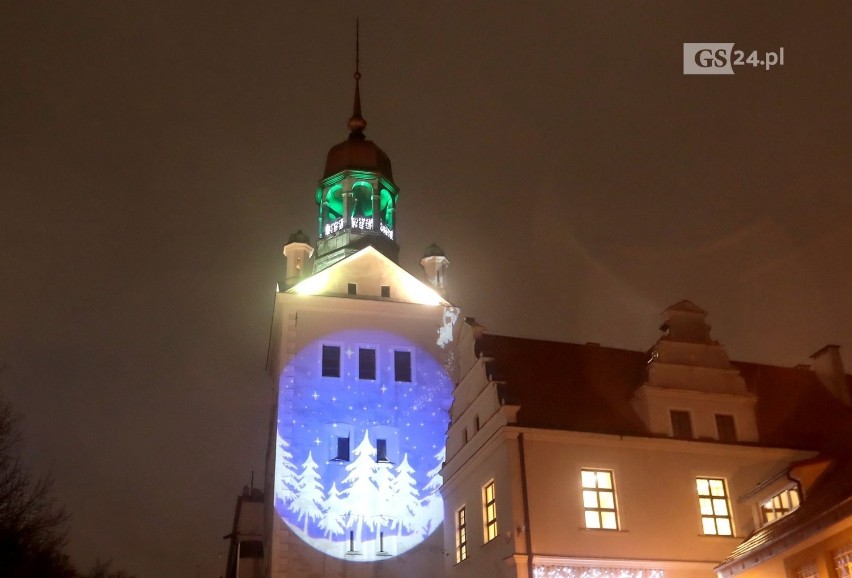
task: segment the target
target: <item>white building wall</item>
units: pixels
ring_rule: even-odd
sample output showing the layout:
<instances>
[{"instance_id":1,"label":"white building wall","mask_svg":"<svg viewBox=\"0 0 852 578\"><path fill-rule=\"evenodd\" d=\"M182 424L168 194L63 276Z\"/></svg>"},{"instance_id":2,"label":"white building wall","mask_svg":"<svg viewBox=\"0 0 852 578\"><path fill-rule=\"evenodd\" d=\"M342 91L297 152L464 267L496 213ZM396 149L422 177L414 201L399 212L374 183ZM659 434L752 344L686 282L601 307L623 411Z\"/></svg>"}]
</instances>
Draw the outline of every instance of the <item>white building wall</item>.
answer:
<instances>
[{"instance_id":1,"label":"white building wall","mask_svg":"<svg viewBox=\"0 0 852 578\"><path fill-rule=\"evenodd\" d=\"M629 437L548 430L534 430L507 426L466 462L448 465L444 489L447 517L461 504L473 504L473 513L481 507L480 486L491 478L498 481L498 521L502 535L492 544L482 545L479 516L470 516L470 547L467 561L447 564L448 576L466 578L493 572L501 576L526 577L526 540L531 539L534 565L560 565L660 569L669 578L713 578L713 567L754 529L751 505L738 502L738 498L783 469L789 462L812 456L810 452L680 440ZM583 467L613 471L620 529L616 530L586 530L579 472ZM726 479L735 533L733 537L703 536L695 481L698 476ZM529 521L524 522L523 497L517 437L523 432ZM454 534L447 529L444 548L455 547Z\"/></svg>"}]
</instances>

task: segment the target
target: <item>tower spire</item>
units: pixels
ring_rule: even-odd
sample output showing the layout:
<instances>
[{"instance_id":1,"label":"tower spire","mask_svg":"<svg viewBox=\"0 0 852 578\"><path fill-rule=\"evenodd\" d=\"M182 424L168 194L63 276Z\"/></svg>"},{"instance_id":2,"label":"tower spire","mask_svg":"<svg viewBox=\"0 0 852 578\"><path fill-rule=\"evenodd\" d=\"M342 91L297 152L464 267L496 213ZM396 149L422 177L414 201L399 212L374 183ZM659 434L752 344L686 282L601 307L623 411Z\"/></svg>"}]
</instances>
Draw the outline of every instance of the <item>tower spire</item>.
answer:
<instances>
[{"instance_id":1,"label":"tower spire","mask_svg":"<svg viewBox=\"0 0 852 578\"><path fill-rule=\"evenodd\" d=\"M359 34L359 19L356 17L355 68L354 78L355 80L355 90L353 110L353 114L348 123L351 133L349 138L364 138L363 131L367 124L366 120L362 117L360 97L360 57Z\"/></svg>"}]
</instances>

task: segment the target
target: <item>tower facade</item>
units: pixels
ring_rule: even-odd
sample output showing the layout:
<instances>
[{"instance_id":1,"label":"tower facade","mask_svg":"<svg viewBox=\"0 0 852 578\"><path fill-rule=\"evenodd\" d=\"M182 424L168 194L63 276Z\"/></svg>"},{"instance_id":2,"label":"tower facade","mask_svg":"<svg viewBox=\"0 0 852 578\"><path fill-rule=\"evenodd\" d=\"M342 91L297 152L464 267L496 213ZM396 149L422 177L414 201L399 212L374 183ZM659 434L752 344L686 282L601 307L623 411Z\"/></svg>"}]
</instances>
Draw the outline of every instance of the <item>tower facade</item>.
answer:
<instances>
[{"instance_id":1,"label":"tower facade","mask_svg":"<svg viewBox=\"0 0 852 578\"><path fill-rule=\"evenodd\" d=\"M312 249L306 236L293 236L286 248L288 283L276 295L269 354L269 373L275 380L275 401L267 460L266 575L275 577L308 576L387 576L432 577L443 573L442 533L443 505L439 490L453 386L452 344L458 312L439 293L398 266L395 216L398 194L387 155L365 137L356 72L356 98L348 139L330 149L317 193L319 234L312 270L308 268ZM289 260L301 259L298 268Z\"/></svg>"}]
</instances>

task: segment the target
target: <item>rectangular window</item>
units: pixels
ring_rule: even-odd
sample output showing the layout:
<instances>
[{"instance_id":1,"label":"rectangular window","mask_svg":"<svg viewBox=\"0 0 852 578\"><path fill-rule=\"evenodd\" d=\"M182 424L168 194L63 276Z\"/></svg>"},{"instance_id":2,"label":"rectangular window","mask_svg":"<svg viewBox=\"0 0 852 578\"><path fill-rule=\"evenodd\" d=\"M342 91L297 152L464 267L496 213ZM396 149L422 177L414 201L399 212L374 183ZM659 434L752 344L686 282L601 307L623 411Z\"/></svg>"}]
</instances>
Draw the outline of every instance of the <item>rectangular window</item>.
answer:
<instances>
[{"instance_id":1,"label":"rectangular window","mask_svg":"<svg viewBox=\"0 0 852 578\"><path fill-rule=\"evenodd\" d=\"M381 291L381 297L384 298L390 298L390 286L384 285L382 285L380 289Z\"/></svg>"},{"instance_id":2,"label":"rectangular window","mask_svg":"<svg viewBox=\"0 0 852 578\"><path fill-rule=\"evenodd\" d=\"M800 503L799 491L795 488L791 488L783 491L773 497L760 505L761 515L764 524L774 521L786 515L796 509Z\"/></svg>"},{"instance_id":3,"label":"rectangular window","mask_svg":"<svg viewBox=\"0 0 852 578\"><path fill-rule=\"evenodd\" d=\"M475 418L475 431L479 431L481 428L480 418L479 415L476 415Z\"/></svg>"},{"instance_id":4,"label":"rectangular window","mask_svg":"<svg viewBox=\"0 0 852 578\"><path fill-rule=\"evenodd\" d=\"M339 346L329 345L322 345L322 376L329 377L340 377L340 371L341 349Z\"/></svg>"},{"instance_id":5,"label":"rectangular window","mask_svg":"<svg viewBox=\"0 0 852 578\"><path fill-rule=\"evenodd\" d=\"M387 443L387 439L377 439L376 442L377 455L376 462L389 462L388 456Z\"/></svg>"},{"instance_id":6,"label":"rectangular window","mask_svg":"<svg viewBox=\"0 0 852 578\"><path fill-rule=\"evenodd\" d=\"M350 295L357 295L357 284L355 283L348 283L348 287L347 287L349 296Z\"/></svg>"},{"instance_id":7,"label":"rectangular window","mask_svg":"<svg viewBox=\"0 0 852 578\"><path fill-rule=\"evenodd\" d=\"M815 562L811 562L797 568L796 573L796 578L819 578Z\"/></svg>"},{"instance_id":8,"label":"rectangular window","mask_svg":"<svg viewBox=\"0 0 852 578\"><path fill-rule=\"evenodd\" d=\"M670 410L670 414L671 418L673 437L681 439L693 439L692 427L691 422L691 417L688 411L674 410Z\"/></svg>"},{"instance_id":9,"label":"rectangular window","mask_svg":"<svg viewBox=\"0 0 852 578\"><path fill-rule=\"evenodd\" d=\"M411 351L394 351L394 379L398 382L412 382L411 359Z\"/></svg>"},{"instance_id":10,"label":"rectangular window","mask_svg":"<svg viewBox=\"0 0 852 578\"><path fill-rule=\"evenodd\" d=\"M852 541L833 553L835 569L836 570L837 578L852 578Z\"/></svg>"},{"instance_id":11,"label":"rectangular window","mask_svg":"<svg viewBox=\"0 0 852 578\"><path fill-rule=\"evenodd\" d=\"M487 542L497 537L497 531L496 498L494 481L491 481L483 487L484 529L484 540Z\"/></svg>"},{"instance_id":12,"label":"rectangular window","mask_svg":"<svg viewBox=\"0 0 852 578\"><path fill-rule=\"evenodd\" d=\"M581 477L585 518L585 527L592 529L601 529L618 530L618 525L613 476L612 472L607 470L581 469Z\"/></svg>"},{"instance_id":13,"label":"rectangular window","mask_svg":"<svg viewBox=\"0 0 852 578\"><path fill-rule=\"evenodd\" d=\"M350 457L350 437L337 437L337 450L336 455L334 459L342 461L349 461Z\"/></svg>"},{"instance_id":14,"label":"rectangular window","mask_svg":"<svg viewBox=\"0 0 852 578\"><path fill-rule=\"evenodd\" d=\"M359 348L359 379L366 380L376 380L376 350L369 348Z\"/></svg>"},{"instance_id":15,"label":"rectangular window","mask_svg":"<svg viewBox=\"0 0 852 578\"><path fill-rule=\"evenodd\" d=\"M737 442L737 437L734 419L733 415L715 414L715 420L719 440L725 442Z\"/></svg>"},{"instance_id":16,"label":"rectangular window","mask_svg":"<svg viewBox=\"0 0 852 578\"><path fill-rule=\"evenodd\" d=\"M697 478L696 482L703 531L705 535L733 536L732 521L725 480L715 478Z\"/></svg>"},{"instance_id":17,"label":"rectangular window","mask_svg":"<svg viewBox=\"0 0 852 578\"><path fill-rule=\"evenodd\" d=\"M466 522L465 512L465 508L463 505L456 513L456 563L459 563L467 558Z\"/></svg>"}]
</instances>

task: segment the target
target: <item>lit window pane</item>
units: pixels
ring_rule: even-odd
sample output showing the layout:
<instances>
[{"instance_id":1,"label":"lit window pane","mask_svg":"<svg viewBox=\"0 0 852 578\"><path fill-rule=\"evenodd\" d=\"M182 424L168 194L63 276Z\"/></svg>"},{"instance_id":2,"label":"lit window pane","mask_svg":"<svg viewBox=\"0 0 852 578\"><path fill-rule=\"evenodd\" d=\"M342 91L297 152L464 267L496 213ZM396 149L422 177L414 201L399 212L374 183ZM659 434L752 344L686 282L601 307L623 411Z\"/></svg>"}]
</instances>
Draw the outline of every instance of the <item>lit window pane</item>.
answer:
<instances>
[{"instance_id":1,"label":"lit window pane","mask_svg":"<svg viewBox=\"0 0 852 578\"><path fill-rule=\"evenodd\" d=\"M707 535L733 535L732 522L725 481L718 478L697 478L696 481L703 532ZM771 500L762 504L761 509L765 517L773 512L773 501Z\"/></svg>"},{"instance_id":2,"label":"lit window pane","mask_svg":"<svg viewBox=\"0 0 852 578\"><path fill-rule=\"evenodd\" d=\"M791 509L796 509L799 505L799 499L798 492L795 490L790 490Z\"/></svg>"},{"instance_id":3,"label":"lit window pane","mask_svg":"<svg viewBox=\"0 0 852 578\"><path fill-rule=\"evenodd\" d=\"M598 513L595 511L586 511L585 514L586 527L588 528L597 529L601 527Z\"/></svg>"},{"instance_id":4,"label":"lit window pane","mask_svg":"<svg viewBox=\"0 0 852 578\"><path fill-rule=\"evenodd\" d=\"M581 480L583 488L582 495L586 528L597 529L618 530L618 525L613 473L607 470L581 469Z\"/></svg>"},{"instance_id":5,"label":"lit window pane","mask_svg":"<svg viewBox=\"0 0 852 578\"><path fill-rule=\"evenodd\" d=\"M724 485L722 480L714 479L709 480L711 494L714 496L724 496L725 494L724 489Z\"/></svg>"}]
</instances>

